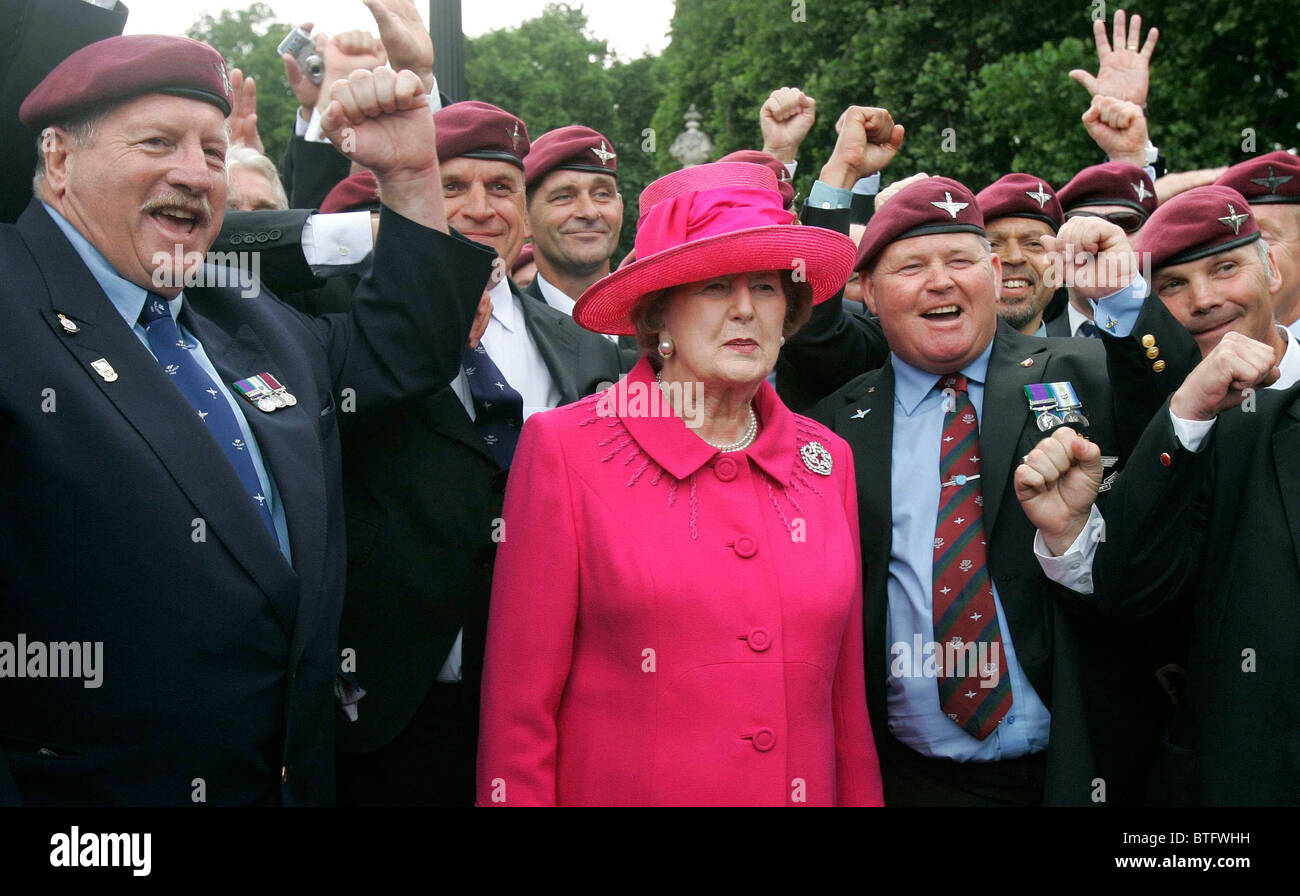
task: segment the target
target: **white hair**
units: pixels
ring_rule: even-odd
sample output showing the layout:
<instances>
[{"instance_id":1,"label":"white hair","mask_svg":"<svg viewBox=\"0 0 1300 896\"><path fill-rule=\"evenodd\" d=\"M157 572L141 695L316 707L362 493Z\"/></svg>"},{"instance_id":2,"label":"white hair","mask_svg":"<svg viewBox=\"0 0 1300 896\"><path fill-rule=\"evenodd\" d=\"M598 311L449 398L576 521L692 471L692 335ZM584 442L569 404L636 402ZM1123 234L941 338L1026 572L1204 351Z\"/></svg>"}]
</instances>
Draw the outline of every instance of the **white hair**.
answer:
<instances>
[{"instance_id":1,"label":"white hair","mask_svg":"<svg viewBox=\"0 0 1300 896\"><path fill-rule=\"evenodd\" d=\"M264 177L271 185L279 210L288 210L289 202L275 165L269 157L246 145L236 143L228 147L226 157L227 176L229 185L229 202L235 201L237 197L230 175L234 168L241 165L249 168Z\"/></svg>"}]
</instances>

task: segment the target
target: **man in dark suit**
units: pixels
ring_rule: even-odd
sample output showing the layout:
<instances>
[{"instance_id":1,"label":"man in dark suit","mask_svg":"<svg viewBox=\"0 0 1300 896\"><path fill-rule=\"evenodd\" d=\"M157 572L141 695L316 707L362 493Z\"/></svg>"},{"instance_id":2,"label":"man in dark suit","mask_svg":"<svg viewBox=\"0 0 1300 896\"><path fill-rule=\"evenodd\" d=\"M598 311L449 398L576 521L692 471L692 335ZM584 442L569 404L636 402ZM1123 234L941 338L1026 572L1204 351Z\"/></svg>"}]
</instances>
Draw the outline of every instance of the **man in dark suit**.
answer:
<instances>
[{"instance_id":1,"label":"man in dark suit","mask_svg":"<svg viewBox=\"0 0 1300 896\"><path fill-rule=\"evenodd\" d=\"M444 195L452 227L497 251L496 277L488 290L493 310L479 352L470 352L451 388L392 409L345 434L344 483L348 522L349 576L340 643L355 657L355 674L366 695L355 705L355 719L338 722L340 801L349 803L470 805L473 801L480 677L496 545L508 536L500 515L516 429L528 414L575 401L622 374L616 345L607 338L580 328L567 314L520 292L506 276L526 233L523 162L529 143L522 120L485 103L459 103L438 111L436 118ZM497 411L517 401L510 419L497 418Z\"/></svg>"},{"instance_id":2,"label":"man in dark suit","mask_svg":"<svg viewBox=\"0 0 1300 896\"><path fill-rule=\"evenodd\" d=\"M24 101L22 119L44 133L39 193L15 227L0 227L0 305L6 325L0 359L0 466L5 472L0 529L5 564L0 597L0 801L39 804L321 804L334 799L332 718L339 661L337 632L345 570L339 423L441 386L455 375L463 339L490 268L490 252L447 234L430 118L416 75L382 71L335 83L325 126L333 135L351 129L355 158L377 170L385 203L373 274L360 285L351 314L310 320L223 269L198 264L219 228L226 199L225 151L230 89L223 60L211 47L183 38L131 35L88 46L61 63ZM72 643L103 656L97 683L42 661L56 645Z\"/></svg>"},{"instance_id":3,"label":"man in dark suit","mask_svg":"<svg viewBox=\"0 0 1300 896\"><path fill-rule=\"evenodd\" d=\"M1155 298L1193 331L1206 356L1153 418L1127 469L1106 497L1105 543L1097 547L1094 583L1066 600L1130 618L1168 611L1191 632L1188 681L1161 752L1162 801L1179 803L1242 804L1296 803L1300 798L1294 647L1299 626L1296 553L1284 534L1297 512L1290 497L1297 471L1294 461L1300 357L1293 335L1274 321L1272 299L1283 282L1255 219L1234 190L1211 185L1182 193L1156 212L1139 242L1153 265ZM1089 515L1101 480L1094 450L1063 434L1061 448L1043 445L1017 473L1017 487L1030 519L1042 530L1068 540Z\"/></svg>"},{"instance_id":4,"label":"man in dark suit","mask_svg":"<svg viewBox=\"0 0 1300 896\"><path fill-rule=\"evenodd\" d=\"M1051 598L1072 571L1060 568L1050 580L1034 561L1034 532L1008 487L1014 459L1030 449L1048 426L1080 403L1091 435L1119 465L1113 407L1100 343L1027 337L998 322L995 303L1000 261L988 251L975 198L957 182L933 178L910 184L877 210L864 236L859 256L864 295L877 320L814 331L815 349L797 347L798 367L846 366L844 355L866 367L874 354L884 354L888 363L851 381L811 412L852 445L859 476L868 701L881 758L887 803L929 805L1082 804L1135 800L1144 770L1134 760L1153 751L1154 731L1128 730L1124 745L1112 741L1097 720L1103 708L1137 724L1163 698L1154 681L1126 696L1118 688L1132 683L1117 673L1135 668L1129 645L1107 646L1091 620L1067 618ZM884 110L850 109L838 145L811 196L805 223L815 223L824 195L887 163L901 136ZM939 683L917 652L941 648L955 637L982 650L994 664L996 688L958 687L952 676ZM1068 383L1067 398L1052 410L1049 383ZM948 460L944 446L961 444L974 439L969 454ZM988 627L977 633L949 629L953 619ZM951 700L968 697L981 703L967 716ZM979 556L945 554L978 544ZM992 708L981 704L989 692L1004 702ZM961 583L941 581L940 575L965 576ZM954 611L958 600L979 602ZM1104 296L1118 283L1096 287ZM965 425L965 436L948 430Z\"/></svg>"}]
</instances>

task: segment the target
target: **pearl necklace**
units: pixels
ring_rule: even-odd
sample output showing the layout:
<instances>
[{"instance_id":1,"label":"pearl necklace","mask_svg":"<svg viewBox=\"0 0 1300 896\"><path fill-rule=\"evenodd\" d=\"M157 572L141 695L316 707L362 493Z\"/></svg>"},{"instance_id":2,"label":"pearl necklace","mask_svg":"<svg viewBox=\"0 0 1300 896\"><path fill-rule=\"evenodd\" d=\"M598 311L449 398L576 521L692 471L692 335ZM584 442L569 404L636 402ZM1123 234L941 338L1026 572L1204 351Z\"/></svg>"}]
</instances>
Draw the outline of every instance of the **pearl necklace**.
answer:
<instances>
[{"instance_id":1,"label":"pearl necklace","mask_svg":"<svg viewBox=\"0 0 1300 896\"><path fill-rule=\"evenodd\" d=\"M722 453L730 453L743 450L751 445L756 438L759 429L758 420L751 401L748 406L749 424L745 434L738 440L729 444L719 444L703 437L698 436L709 445ZM661 371L656 371L656 381L667 400L668 394L665 390Z\"/></svg>"}]
</instances>

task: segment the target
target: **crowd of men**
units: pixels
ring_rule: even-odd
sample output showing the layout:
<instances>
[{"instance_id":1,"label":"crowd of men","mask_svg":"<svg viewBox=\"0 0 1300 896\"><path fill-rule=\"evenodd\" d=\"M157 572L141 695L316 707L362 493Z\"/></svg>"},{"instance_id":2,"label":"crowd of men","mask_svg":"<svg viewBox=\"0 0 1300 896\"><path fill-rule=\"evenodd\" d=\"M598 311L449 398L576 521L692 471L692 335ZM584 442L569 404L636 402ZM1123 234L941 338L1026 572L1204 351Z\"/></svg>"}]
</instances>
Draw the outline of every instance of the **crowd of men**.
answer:
<instances>
[{"instance_id":1,"label":"crowd of men","mask_svg":"<svg viewBox=\"0 0 1300 896\"><path fill-rule=\"evenodd\" d=\"M486 102L451 102L436 88L432 43L411 0L365 0L379 31L316 36L325 76L317 84L286 55L286 76L300 103L293 137L279 166L261 152L254 85L207 46L179 38L119 37L124 11L56 0L6 47L2 111L39 155L36 181L6 182L0 240L7 333L0 357L0 455L5 471L0 642L103 644L104 684L94 689L0 648L0 803L472 804L483 645L503 496L520 422L612 384L640 357L635 342L583 330L570 317L581 293L611 271L625 214L616 146L590 121L532 136L520 117ZM886 109L851 105L802 209L791 183L818 105L796 87L776 88L758 110L762 147L725 157L771 167L800 222L852 234L860 252L843 300L823 303L781 353L775 384L790 408L823 421L853 446L859 476L868 700L888 805L1300 803L1300 265L1300 158L1275 150L1214 171L1168 174L1146 124L1148 68L1158 36L1121 12L1095 29L1099 71L1070 73L1092 96L1081 119L1100 156L1060 188L1032 172L1008 172L985 186L891 169L906 132ZM930 582L945 527L942 484L916 474L937 465L953 407L971 415L988 579L968 605L1006 658L1006 704L978 735L950 722L929 676L910 674L898 646L937 637ZM256 286L183 282L152 250L257 258Z\"/></svg>"}]
</instances>

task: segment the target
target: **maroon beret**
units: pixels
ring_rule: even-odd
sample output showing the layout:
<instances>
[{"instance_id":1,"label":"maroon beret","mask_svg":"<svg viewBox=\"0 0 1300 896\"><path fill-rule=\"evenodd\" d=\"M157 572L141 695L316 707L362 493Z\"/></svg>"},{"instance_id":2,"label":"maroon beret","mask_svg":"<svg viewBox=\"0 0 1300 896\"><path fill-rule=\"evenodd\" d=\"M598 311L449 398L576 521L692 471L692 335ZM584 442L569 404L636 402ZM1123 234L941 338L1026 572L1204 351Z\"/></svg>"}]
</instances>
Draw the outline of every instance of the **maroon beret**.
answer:
<instances>
[{"instance_id":1,"label":"maroon beret","mask_svg":"<svg viewBox=\"0 0 1300 896\"><path fill-rule=\"evenodd\" d=\"M976 195L977 203L986 222L1005 217L1029 218L1047 223L1055 233L1062 226L1064 218L1060 203L1053 193L1053 188L1040 178L1025 173L1012 173L1002 177Z\"/></svg>"},{"instance_id":2,"label":"maroon beret","mask_svg":"<svg viewBox=\"0 0 1300 896\"><path fill-rule=\"evenodd\" d=\"M1233 166L1217 180L1215 184L1235 189L1251 203L1300 203L1300 158L1285 151L1274 151L1243 162Z\"/></svg>"},{"instance_id":3,"label":"maroon beret","mask_svg":"<svg viewBox=\"0 0 1300 896\"><path fill-rule=\"evenodd\" d=\"M326 196L322 202L319 211L323 213L337 213L364 209L374 211L379 210L380 200L378 181L370 171L363 171L352 175L339 182Z\"/></svg>"},{"instance_id":4,"label":"maroon beret","mask_svg":"<svg viewBox=\"0 0 1300 896\"><path fill-rule=\"evenodd\" d=\"M899 240L939 233L974 233L984 237L984 220L974 196L967 187L955 180L943 177L930 177L908 185L877 209L868 223L860 245L854 270L859 271L867 270L888 245Z\"/></svg>"},{"instance_id":5,"label":"maroon beret","mask_svg":"<svg viewBox=\"0 0 1300 896\"><path fill-rule=\"evenodd\" d=\"M1145 170L1127 162L1109 162L1083 169L1064 187L1059 190L1058 197L1062 209L1067 213L1082 206L1097 205L1121 205L1148 216L1156 210L1158 203L1153 182Z\"/></svg>"},{"instance_id":6,"label":"maroon beret","mask_svg":"<svg viewBox=\"0 0 1300 896\"><path fill-rule=\"evenodd\" d=\"M523 159L530 151L530 141L525 124L520 118L494 105L477 101L465 101L446 106L434 114L439 162L461 157L503 161L524 169Z\"/></svg>"},{"instance_id":7,"label":"maroon beret","mask_svg":"<svg viewBox=\"0 0 1300 896\"><path fill-rule=\"evenodd\" d=\"M130 35L110 37L85 46L64 59L27 95L18 112L23 124L36 128L67 119L95 105L116 103L146 93L164 93L196 99L215 105L227 116L231 110L232 94L224 58L213 47L190 38L158 35Z\"/></svg>"},{"instance_id":8,"label":"maroon beret","mask_svg":"<svg viewBox=\"0 0 1300 896\"><path fill-rule=\"evenodd\" d=\"M751 150L739 150L726 155L719 159L720 162L743 162L762 165L773 171L778 181L778 188L781 194L784 206L788 208L795 199L795 193L789 169L778 159L770 154L761 151Z\"/></svg>"},{"instance_id":9,"label":"maroon beret","mask_svg":"<svg viewBox=\"0 0 1300 896\"><path fill-rule=\"evenodd\" d=\"M1175 196L1160 206L1136 237L1135 250L1153 273L1163 267L1180 264L1232 249L1260 239L1259 227L1244 197L1238 192L1228 187L1213 185L1191 189Z\"/></svg>"},{"instance_id":10,"label":"maroon beret","mask_svg":"<svg viewBox=\"0 0 1300 896\"><path fill-rule=\"evenodd\" d=\"M544 134L535 141L524 160L526 186L530 189L554 170L569 170L607 174L617 178L617 157L613 145L599 132L580 125L573 125L552 130Z\"/></svg>"}]
</instances>

